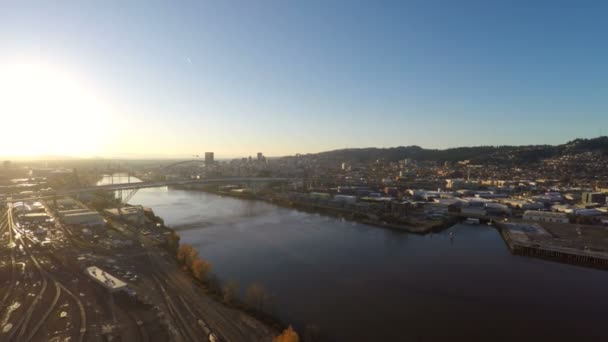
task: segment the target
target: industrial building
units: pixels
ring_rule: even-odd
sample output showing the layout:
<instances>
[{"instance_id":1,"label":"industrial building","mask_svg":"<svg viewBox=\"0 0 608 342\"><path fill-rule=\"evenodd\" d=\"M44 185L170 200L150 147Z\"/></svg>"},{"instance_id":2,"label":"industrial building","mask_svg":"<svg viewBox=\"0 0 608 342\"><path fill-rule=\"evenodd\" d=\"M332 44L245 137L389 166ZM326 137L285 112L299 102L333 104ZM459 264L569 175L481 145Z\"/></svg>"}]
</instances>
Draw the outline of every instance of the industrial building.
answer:
<instances>
[{"instance_id":1,"label":"industrial building","mask_svg":"<svg viewBox=\"0 0 608 342\"><path fill-rule=\"evenodd\" d=\"M121 219L135 225L143 225L145 221L144 210L142 206L127 206L129 207L115 208L105 209L105 213L114 218Z\"/></svg>"},{"instance_id":2,"label":"industrial building","mask_svg":"<svg viewBox=\"0 0 608 342\"><path fill-rule=\"evenodd\" d=\"M35 212L33 213L27 213L20 216L20 220L24 222L31 223L43 223L50 220L52 218L45 213L39 213Z\"/></svg>"},{"instance_id":3,"label":"industrial building","mask_svg":"<svg viewBox=\"0 0 608 342\"><path fill-rule=\"evenodd\" d=\"M569 223L569 219L567 214L557 212L539 211L528 210L524 212L523 219L529 221L550 222L565 223Z\"/></svg>"},{"instance_id":4,"label":"industrial building","mask_svg":"<svg viewBox=\"0 0 608 342\"><path fill-rule=\"evenodd\" d=\"M101 285L105 288L112 293L123 290L127 289L127 284L121 280L115 277L99 268L95 266L90 266L85 269L85 274Z\"/></svg>"},{"instance_id":5,"label":"industrial building","mask_svg":"<svg viewBox=\"0 0 608 342\"><path fill-rule=\"evenodd\" d=\"M66 224L76 225L95 226L100 226L105 225L105 221L99 213L95 211L85 211L71 214L63 215L63 222Z\"/></svg>"},{"instance_id":6,"label":"industrial building","mask_svg":"<svg viewBox=\"0 0 608 342\"><path fill-rule=\"evenodd\" d=\"M65 198L61 199L56 200L57 207L61 210L58 210L58 215L65 224L91 226L100 226L105 225L105 221L99 213L88 208L80 202L70 198Z\"/></svg>"},{"instance_id":7,"label":"industrial building","mask_svg":"<svg viewBox=\"0 0 608 342\"><path fill-rule=\"evenodd\" d=\"M70 215L84 213L89 212L91 211L87 208L80 208L76 209L72 209L59 211L59 215L62 219L63 218L66 216Z\"/></svg>"}]
</instances>

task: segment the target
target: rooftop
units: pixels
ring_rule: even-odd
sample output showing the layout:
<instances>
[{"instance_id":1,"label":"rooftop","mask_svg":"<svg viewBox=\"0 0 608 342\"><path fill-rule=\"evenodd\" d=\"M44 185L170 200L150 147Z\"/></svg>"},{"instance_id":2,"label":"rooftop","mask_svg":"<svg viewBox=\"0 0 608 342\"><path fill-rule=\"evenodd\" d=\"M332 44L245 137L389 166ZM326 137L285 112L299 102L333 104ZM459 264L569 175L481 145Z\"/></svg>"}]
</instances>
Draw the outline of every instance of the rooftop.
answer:
<instances>
[{"instance_id":1,"label":"rooftop","mask_svg":"<svg viewBox=\"0 0 608 342\"><path fill-rule=\"evenodd\" d=\"M85 269L85 273L89 276L94 280L103 286L111 292L119 291L125 289L127 286L127 284L121 280L115 277L99 268L95 266L91 266Z\"/></svg>"}]
</instances>

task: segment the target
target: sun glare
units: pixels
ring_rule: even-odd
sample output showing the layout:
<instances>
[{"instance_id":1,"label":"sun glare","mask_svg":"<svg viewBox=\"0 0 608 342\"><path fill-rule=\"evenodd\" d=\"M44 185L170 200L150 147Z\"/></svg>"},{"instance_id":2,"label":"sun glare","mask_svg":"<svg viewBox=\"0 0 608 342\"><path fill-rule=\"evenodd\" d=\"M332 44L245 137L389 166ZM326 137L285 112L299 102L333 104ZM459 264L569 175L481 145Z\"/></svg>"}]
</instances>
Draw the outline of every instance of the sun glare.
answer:
<instances>
[{"instance_id":1,"label":"sun glare","mask_svg":"<svg viewBox=\"0 0 608 342\"><path fill-rule=\"evenodd\" d=\"M88 155L98 152L104 139L103 124L108 115L105 106L83 82L62 69L39 64L0 64L0 111L2 132L0 136L0 155L11 156L55 155Z\"/></svg>"}]
</instances>

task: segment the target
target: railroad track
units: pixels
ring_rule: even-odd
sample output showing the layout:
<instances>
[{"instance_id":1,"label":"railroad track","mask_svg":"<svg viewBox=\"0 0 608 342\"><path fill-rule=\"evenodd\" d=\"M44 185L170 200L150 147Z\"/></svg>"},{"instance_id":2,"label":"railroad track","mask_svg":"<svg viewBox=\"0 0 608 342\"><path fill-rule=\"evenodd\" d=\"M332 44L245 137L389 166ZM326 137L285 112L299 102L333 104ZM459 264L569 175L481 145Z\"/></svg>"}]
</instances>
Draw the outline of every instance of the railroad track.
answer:
<instances>
[{"instance_id":1,"label":"railroad track","mask_svg":"<svg viewBox=\"0 0 608 342\"><path fill-rule=\"evenodd\" d=\"M11 248L11 271L9 287L0 301L0 308L4 308L7 300L12 292L15 285L15 253L14 248ZM9 220L7 214L5 214L5 218L3 218L0 231L5 228L9 226ZM12 230L8 229L10 242L12 240Z\"/></svg>"},{"instance_id":2,"label":"railroad track","mask_svg":"<svg viewBox=\"0 0 608 342\"><path fill-rule=\"evenodd\" d=\"M129 316L133 321L137 327L139 332L140 340L140 341L145 342L149 342L150 338L147 331L144 326L144 321L135 313L131 311L126 311Z\"/></svg>"},{"instance_id":3,"label":"railroad track","mask_svg":"<svg viewBox=\"0 0 608 342\"><path fill-rule=\"evenodd\" d=\"M0 235L6 227L8 212L9 211L5 211L1 219L0 220Z\"/></svg>"},{"instance_id":4,"label":"railroad track","mask_svg":"<svg viewBox=\"0 0 608 342\"><path fill-rule=\"evenodd\" d=\"M24 247L24 251L26 251L36 268L42 280L42 287L40 291L33 301L29 306L24 316L14 329L12 333L9 337L9 341L12 341L13 336L16 331L20 327L19 333L16 339L21 341L36 306L42 299L45 293L48 286L48 282L47 277L45 273L42 269L38 261L29 251L22 237L19 237L20 241ZM55 305L58 299L58 294L53 300L55 300L51 308Z\"/></svg>"},{"instance_id":5,"label":"railroad track","mask_svg":"<svg viewBox=\"0 0 608 342\"><path fill-rule=\"evenodd\" d=\"M153 274L153 278L161 290L163 297L165 303L170 312L173 319L177 324L177 327L181 334L184 339L192 341L197 341L200 339L192 331L187 322L184 318L180 311L176 306L158 277Z\"/></svg>"},{"instance_id":6,"label":"railroad track","mask_svg":"<svg viewBox=\"0 0 608 342\"><path fill-rule=\"evenodd\" d=\"M42 287L32 302L26 307L28 308L25 314L21 318L12 328L7 338L8 341L14 341L13 337L14 337L18 330L19 333L16 339L20 341L22 337L36 305L42 298L48 285L47 281L40 269L36 259L29 253L27 254L37 268L42 280ZM13 222L12 217L12 209L10 206L7 212L8 216L8 221L9 237L12 244L16 238L22 245L26 252L27 245L24 242L21 235L17 235L18 231ZM13 233L16 236L13 238ZM12 283L15 283L14 278Z\"/></svg>"},{"instance_id":7,"label":"railroad track","mask_svg":"<svg viewBox=\"0 0 608 342\"><path fill-rule=\"evenodd\" d=\"M68 294L76 303L79 308L80 316L80 320L79 337L78 341L83 342L87 331L87 327L86 312L81 300L62 284L58 282L60 288Z\"/></svg>"},{"instance_id":8,"label":"railroad track","mask_svg":"<svg viewBox=\"0 0 608 342\"><path fill-rule=\"evenodd\" d=\"M20 239L28 255L43 278L45 282L47 278L51 280L55 286L56 294L51 304L37 323L29 332L25 340L30 342L55 308L62 292L65 292L75 302L79 309L80 319L79 336L78 341L83 342L86 332L86 312L81 300L68 289L52 275L47 272L40 264L38 260L29 249L23 240L23 236L33 244L35 243L24 231L20 231ZM19 339L22 337L27 324L21 326L22 331L18 337ZM28 320L30 319L32 313L29 313ZM33 310L34 304L29 308Z\"/></svg>"},{"instance_id":9,"label":"railroad track","mask_svg":"<svg viewBox=\"0 0 608 342\"><path fill-rule=\"evenodd\" d=\"M33 263L39 274L42 280L42 287L40 291L28 308L25 314L12 331L8 337L8 341L12 341L15 333L19 330L19 332L15 340L22 341L24 337L34 311L38 303L42 300L48 286L49 280L51 280L55 286L55 295L48 309L44 312L42 317L33 328L29 330L25 340L30 341L44 323L52 311L54 310L61 295L61 288L56 280L50 278L49 274L42 268L39 261L30 250L24 240L24 237L33 243L33 241L26 235L24 231L19 232L12 221L12 213L9 207L8 215L9 221L9 230L11 233L19 233L18 239L22 246L24 251Z\"/></svg>"},{"instance_id":10,"label":"railroad track","mask_svg":"<svg viewBox=\"0 0 608 342\"><path fill-rule=\"evenodd\" d=\"M78 327L79 338L78 339L79 342L83 342L86 332L86 314L84 306L78 297L76 296L60 282L52 276L48 275L54 283L57 289L57 293L51 305L43 315L40 321L31 330L27 336L25 340L27 341L31 341L41 327L47 320L49 316L55 308L59 299L61 293L64 292L72 299L74 300L79 309L80 319L80 327Z\"/></svg>"},{"instance_id":11,"label":"railroad track","mask_svg":"<svg viewBox=\"0 0 608 342\"><path fill-rule=\"evenodd\" d=\"M222 341L226 340L218 333L218 329L222 331L230 331L233 338L238 338L244 340L248 339L236 325L228 326L224 323L233 321L233 319L227 316L220 306L210 305L205 306L206 310L205 314L203 314L197 309L198 315L188 304L188 300L181 295L178 296L186 309L192 317L203 322L197 325L205 332L205 337L212 333ZM181 283L183 288L191 288L195 291L198 290L192 283L190 279L186 279L178 276L169 277L168 282L173 282L179 288ZM209 319L202 317L210 317L210 313L214 316L213 323L210 327L209 323ZM181 293L185 294L192 293L187 291L180 291ZM197 300L190 298L192 303L197 302ZM193 293L198 296L199 294ZM213 325L214 329L211 328Z\"/></svg>"},{"instance_id":12,"label":"railroad track","mask_svg":"<svg viewBox=\"0 0 608 342\"><path fill-rule=\"evenodd\" d=\"M25 340L30 341L35 335L43 324L44 324L48 317L55 308L60 297L61 293L61 289L58 283L55 280L54 282L56 293L50 306L44 313L42 317L30 331ZM27 325L22 325L22 331L18 337L19 339L23 336L23 331Z\"/></svg>"},{"instance_id":13,"label":"railroad track","mask_svg":"<svg viewBox=\"0 0 608 342\"><path fill-rule=\"evenodd\" d=\"M224 331L231 331L241 339L246 341L248 337L243 335L240 329L233 329L236 327L228 327L221 322L229 322L233 320L228 317L215 306L206 306L207 311L206 314L202 314L199 310L192 309L187 300L183 295L177 295L182 305L191 317L193 321L197 321L197 327L201 329L204 334L206 340L211 333L220 341L225 341L225 339L218 333L217 328L222 327ZM193 285L185 279L181 278L176 279L176 277L169 277L166 283L173 283L173 285L179 287L177 283L181 283L186 287ZM211 311L215 317L213 326L217 329L212 329L209 324L208 319L203 317L207 316L208 318ZM187 294L189 291L179 291ZM192 303L197 302L196 300L191 300Z\"/></svg>"}]
</instances>

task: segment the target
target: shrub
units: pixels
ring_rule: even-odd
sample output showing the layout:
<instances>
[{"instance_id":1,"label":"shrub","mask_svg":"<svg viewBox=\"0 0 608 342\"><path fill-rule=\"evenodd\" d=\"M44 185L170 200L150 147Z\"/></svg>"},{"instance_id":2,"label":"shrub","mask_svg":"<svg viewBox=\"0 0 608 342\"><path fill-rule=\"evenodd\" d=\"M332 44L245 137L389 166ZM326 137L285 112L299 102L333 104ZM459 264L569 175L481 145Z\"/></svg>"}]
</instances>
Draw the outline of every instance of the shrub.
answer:
<instances>
[{"instance_id":1,"label":"shrub","mask_svg":"<svg viewBox=\"0 0 608 342\"><path fill-rule=\"evenodd\" d=\"M288 328L283 331L280 335L276 336L273 340L273 342L299 342L300 340L298 334L293 329L291 325Z\"/></svg>"}]
</instances>

